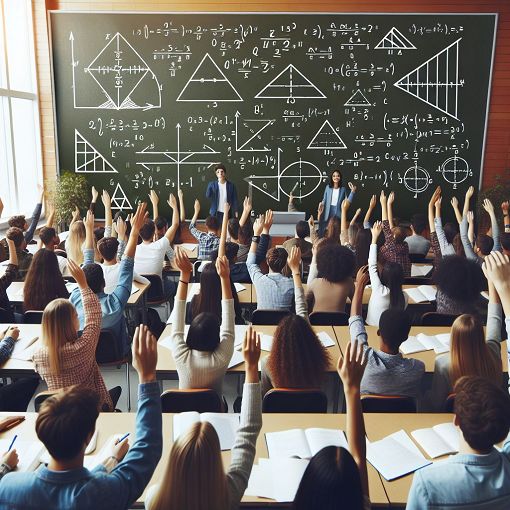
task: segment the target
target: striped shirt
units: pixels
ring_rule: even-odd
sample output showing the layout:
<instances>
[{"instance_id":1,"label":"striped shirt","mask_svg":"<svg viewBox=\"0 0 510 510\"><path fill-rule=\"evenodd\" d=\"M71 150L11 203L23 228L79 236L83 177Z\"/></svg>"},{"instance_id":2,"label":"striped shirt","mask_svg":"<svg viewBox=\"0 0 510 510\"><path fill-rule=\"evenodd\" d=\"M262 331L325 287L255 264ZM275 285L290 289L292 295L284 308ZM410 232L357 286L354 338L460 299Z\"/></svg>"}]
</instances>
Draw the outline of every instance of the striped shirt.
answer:
<instances>
[{"instance_id":1,"label":"striped shirt","mask_svg":"<svg viewBox=\"0 0 510 510\"><path fill-rule=\"evenodd\" d=\"M196 228L195 223L190 223L189 228L190 233L197 239L198 243L198 251L197 258L200 260L211 260L211 252L215 250L219 247L220 238L216 234L209 232L203 232Z\"/></svg>"}]
</instances>

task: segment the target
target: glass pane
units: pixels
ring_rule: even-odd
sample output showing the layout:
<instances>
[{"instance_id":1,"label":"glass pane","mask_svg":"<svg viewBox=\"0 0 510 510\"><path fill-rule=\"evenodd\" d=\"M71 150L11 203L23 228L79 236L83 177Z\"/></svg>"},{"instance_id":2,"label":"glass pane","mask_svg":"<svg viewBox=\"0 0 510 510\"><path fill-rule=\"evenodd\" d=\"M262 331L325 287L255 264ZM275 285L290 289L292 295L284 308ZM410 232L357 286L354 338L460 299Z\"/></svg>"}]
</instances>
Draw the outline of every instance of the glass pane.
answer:
<instances>
[{"instance_id":1,"label":"glass pane","mask_svg":"<svg viewBox=\"0 0 510 510\"><path fill-rule=\"evenodd\" d=\"M4 20L3 11L1 7L1 1L0 4L0 88L6 88L7 84L6 83L6 72L4 46L4 40L3 25Z\"/></svg>"},{"instance_id":2,"label":"glass pane","mask_svg":"<svg viewBox=\"0 0 510 510\"><path fill-rule=\"evenodd\" d=\"M12 150L8 106L8 99L4 97L0 97L0 196L4 204L4 210L1 217L5 218L16 213L17 208L13 172Z\"/></svg>"},{"instance_id":3,"label":"glass pane","mask_svg":"<svg viewBox=\"0 0 510 510\"><path fill-rule=\"evenodd\" d=\"M4 1L5 28L6 32L9 77L11 89L29 92L36 92L35 88L33 52L33 29L30 3L26 0Z\"/></svg>"},{"instance_id":4,"label":"glass pane","mask_svg":"<svg viewBox=\"0 0 510 510\"><path fill-rule=\"evenodd\" d=\"M19 201L20 201L19 207L22 212L30 214L34 205L37 200L37 190L36 185L39 180L40 153L39 150L40 145L38 137L36 106L36 101L12 98L13 131L15 158L16 177Z\"/></svg>"}]
</instances>

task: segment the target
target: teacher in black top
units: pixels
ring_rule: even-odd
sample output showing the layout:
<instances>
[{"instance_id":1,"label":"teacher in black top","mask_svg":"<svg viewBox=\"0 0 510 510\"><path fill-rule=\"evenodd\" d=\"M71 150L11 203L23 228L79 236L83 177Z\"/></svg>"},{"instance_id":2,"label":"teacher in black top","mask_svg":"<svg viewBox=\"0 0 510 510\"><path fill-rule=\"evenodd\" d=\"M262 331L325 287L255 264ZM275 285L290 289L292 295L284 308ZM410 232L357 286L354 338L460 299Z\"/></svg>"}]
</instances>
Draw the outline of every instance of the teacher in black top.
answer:
<instances>
[{"instance_id":1,"label":"teacher in black top","mask_svg":"<svg viewBox=\"0 0 510 510\"><path fill-rule=\"evenodd\" d=\"M215 168L215 173L218 181L209 182L206 191L206 196L211 202L211 204L209 212L211 216L216 216L221 222L223 218L224 203L226 202L230 204L230 213L235 215L236 218L238 215L238 201L236 188L234 184L226 179L226 167L220 162Z\"/></svg>"},{"instance_id":2,"label":"teacher in black top","mask_svg":"<svg viewBox=\"0 0 510 510\"><path fill-rule=\"evenodd\" d=\"M348 197L346 188L342 186L342 176L339 170L334 170L330 176L330 180L325 189L322 202L323 208L323 212L319 227L320 227L320 234L322 235L330 218L336 217L340 218L341 214L341 204L345 198L352 203L356 189L356 187L350 181L348 184L350 191Z\"/></svg>"}]
</instances>

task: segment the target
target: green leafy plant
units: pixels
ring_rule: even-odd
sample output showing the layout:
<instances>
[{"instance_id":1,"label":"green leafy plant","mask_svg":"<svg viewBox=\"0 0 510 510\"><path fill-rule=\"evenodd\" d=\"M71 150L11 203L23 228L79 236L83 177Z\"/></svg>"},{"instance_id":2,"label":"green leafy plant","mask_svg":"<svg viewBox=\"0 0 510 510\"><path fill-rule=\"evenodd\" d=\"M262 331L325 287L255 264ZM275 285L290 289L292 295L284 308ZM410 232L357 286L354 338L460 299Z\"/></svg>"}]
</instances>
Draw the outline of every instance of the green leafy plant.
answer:
<instances>
[{"instance_id":1,"label":"green leafy plant","mask_svg":"<svg viewBox=\"0 0 510 510\"><path fill-rule=\"evenodd\" d=\"M90 187L84 176L67 171L63 172L55 183L53 200L56 213L56 222L62 226L69 224L72 218L72 214L76 206L82 211L88 208L90 200Z\"/></svg>"},{"instance_id":2,"label":"green leafy plant","mask_svg":"<svg viewBox=\"0 0 510 510\"><path fill-rule=\"evenodd\" d=\"M490 225L490 222L487 214L483 208L483 201L487 198L491 201L494 206L496 213L501 225L502 216L500 207L502 202L510 199L510 168L506 168L499 174L495 176L494 184L481 190L478 194L476 209L480 224L480 231L485 233L485 232Z\"/></svg>"}]
</instances>

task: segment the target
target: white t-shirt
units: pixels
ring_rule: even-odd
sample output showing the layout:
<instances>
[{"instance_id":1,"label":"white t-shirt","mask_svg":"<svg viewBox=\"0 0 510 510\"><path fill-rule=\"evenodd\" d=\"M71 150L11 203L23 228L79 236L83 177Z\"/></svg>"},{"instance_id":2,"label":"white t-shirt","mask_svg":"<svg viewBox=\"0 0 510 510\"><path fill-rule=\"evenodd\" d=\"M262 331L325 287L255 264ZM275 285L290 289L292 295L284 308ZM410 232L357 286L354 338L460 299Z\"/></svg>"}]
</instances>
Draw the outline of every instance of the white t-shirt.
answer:
<instances>
[{"instance_id":1,"label":"white t-shirt","mask_svg":"<svg viewBox=\"0 0 510 510\"><path fill-rule=\"evenodd\" d=\"M222 183L218 182L219 189L218 210L218 211L223 213L224 209L224 204L227 200L227 197L226 182Z\"/></svg>"},{"instance_id":2,"label":"white t-shirt","mask_svg":"<svg viewBox=\"0 0 510 510\"><path fill-rule=\"evenodd\" d=\"M67 266L67 258L61 256L57 256L57 259L60 271L63 276L66 272Z\"/></svg>"},{"instance_id":3,"label":"white t-shirt","mask_svg":"<svg viewBox=\"0 0 510 510\"><path fill-rule=\"evenodd\" d=\"M164 236L157 241L147 244L144 242L137 246L134 261L134 270L138 275L149 274L157 274L162 277L163 264L165 256L167 253L173 257L173 251L171 247L168 238Z\"/></svg>"},{"instance_id":4,"label":"white t-shirt","mask_svg":"<svg viewBox=\"0 0 510 510\"><path fill-rule=\"evenodd\" d=\"M101 264L103 271L105 280L105 284L104 293L108 294L112 293L115 289L118 283L119 274L120 270L120 263L117 263L113 265L107 265ZM141 276L134 272L133 275L133 280L144 284L151 283L147 279Z\"/></svg>"},{"instance_id":5,"label":"white t-shirt","mask_svg":"<svg viewBox=\"0 0 510 510\"><path fill-rule=\"evenodd\" d=\"M329 205L335 206L338 204L339 194L340 189L338 188L333 188L332 195L331 204Z\"/></svg>"}]
</instances>

